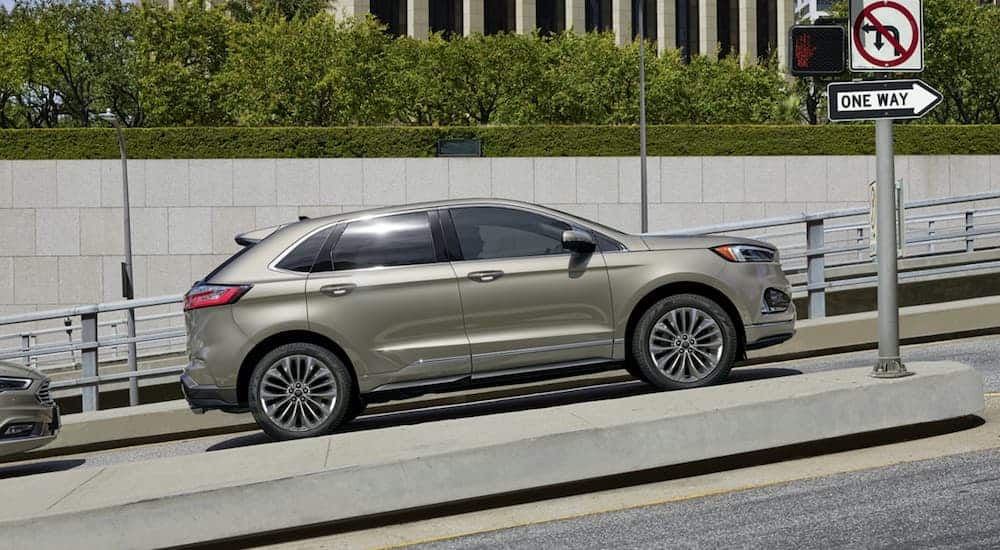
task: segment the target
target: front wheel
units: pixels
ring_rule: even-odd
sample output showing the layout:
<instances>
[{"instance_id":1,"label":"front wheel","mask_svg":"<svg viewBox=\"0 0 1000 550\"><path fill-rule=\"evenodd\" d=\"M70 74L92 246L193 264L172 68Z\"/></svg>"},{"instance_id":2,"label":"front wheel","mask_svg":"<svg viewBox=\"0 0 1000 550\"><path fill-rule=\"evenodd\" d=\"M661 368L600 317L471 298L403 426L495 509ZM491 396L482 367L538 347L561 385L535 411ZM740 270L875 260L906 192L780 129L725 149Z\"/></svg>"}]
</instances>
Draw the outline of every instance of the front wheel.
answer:
<instances>
[{"instance_id":1,"label":"front wheel","mask_svg":"<svg viewBox=\"0 0 1000 550\"><path fill-rule=\"evenodd\" d=\"M350 408L351 384L351 375L349 370L335 354L320 346L308 343L293 343L283 345L268 353L258 362L251 377L248 390L249 406L258 425L271 437L281 440L305 438L329 433L342 423Z\"/></svg>"},{"instance_id":2,"label":"front wheel","mask_svg":"<svg viewBox=\"0 0 1000 550\"><path fill-rule=\"evenodd\" d=\"M631 352L636 365L648 382L661 389L677 389L707 386L724 378L730 370L737 356L738 338L732 319L717 303L703 296L691 294L683 294L664 298L650 306L641 317L632 335Z\"/></svg>"}]
</instances>

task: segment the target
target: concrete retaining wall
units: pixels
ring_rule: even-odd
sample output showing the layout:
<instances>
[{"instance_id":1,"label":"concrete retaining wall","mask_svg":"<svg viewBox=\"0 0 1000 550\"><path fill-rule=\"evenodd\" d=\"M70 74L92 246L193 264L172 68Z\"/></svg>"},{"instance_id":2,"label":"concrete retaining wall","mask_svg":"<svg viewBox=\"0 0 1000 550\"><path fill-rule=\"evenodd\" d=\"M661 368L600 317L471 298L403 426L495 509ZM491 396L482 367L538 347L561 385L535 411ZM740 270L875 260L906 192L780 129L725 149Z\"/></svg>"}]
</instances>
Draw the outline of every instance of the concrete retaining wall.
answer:
<instances>
[{"instance_id":1,"label":"concrete retaining wall","mask_svg":"<svg viewBox=\"0 0 1000 550\"><path fill-rule=\"evenodd\" d=\"M982 378L974 369L955 363L912 363L913 376L891 380L871 379L869 368L849 369L675 392L658 393L533 410L355 432L271 445L263 445L90 469L83 468L0 481L0 493L19 496L0 503L0 548L136 548L175 546L348 519L623 473L974 414L984 409Z\"/></svg>"},{"instance_id":2,"label":"concrete retaining wall","mask_svg":"<svg viewBox=\"0 0 1000 550\"><path fill-rule=\"evenodd\" d=\"M136 160L129 163L137 296L153 296L180 292L235 250L234 233L293 220L299 215L315 216L376 206L457 197L503 197L543 203L630 231L639 230L638 162L636 158L578 158ZM119 299L119 265L122 246L120 164L114 160L0 161L0 314ZM786 157L666 157L650 159L650 230L664 230L867 204L867 184L874 176L874 157L790 156ZM1000 189L1000 156L899 156L896 174L907 182L910 199L947 196Z\"/></svg>"}]
</instances>

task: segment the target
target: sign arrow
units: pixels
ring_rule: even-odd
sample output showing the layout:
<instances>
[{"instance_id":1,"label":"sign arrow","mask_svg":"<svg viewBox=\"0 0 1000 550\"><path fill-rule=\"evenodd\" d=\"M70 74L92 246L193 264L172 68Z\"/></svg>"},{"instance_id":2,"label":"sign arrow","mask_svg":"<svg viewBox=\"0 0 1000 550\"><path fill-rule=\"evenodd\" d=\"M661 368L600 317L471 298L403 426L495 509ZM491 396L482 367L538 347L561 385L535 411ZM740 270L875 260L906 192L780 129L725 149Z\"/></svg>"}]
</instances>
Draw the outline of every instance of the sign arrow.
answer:
<instances>
[{"instance_id":1,"label":"sign arrow","mask_svg":"<svg viewBox=\"0 0 1000 550\"><path fill-rule=\"evenodd\" d=\"M913 118L920 118L944 98L939 92L920 80L887 80L879 81L833 83L828 86L829 119L834 121L843 120L898 119Z\"/></svg>"}]
</instances>

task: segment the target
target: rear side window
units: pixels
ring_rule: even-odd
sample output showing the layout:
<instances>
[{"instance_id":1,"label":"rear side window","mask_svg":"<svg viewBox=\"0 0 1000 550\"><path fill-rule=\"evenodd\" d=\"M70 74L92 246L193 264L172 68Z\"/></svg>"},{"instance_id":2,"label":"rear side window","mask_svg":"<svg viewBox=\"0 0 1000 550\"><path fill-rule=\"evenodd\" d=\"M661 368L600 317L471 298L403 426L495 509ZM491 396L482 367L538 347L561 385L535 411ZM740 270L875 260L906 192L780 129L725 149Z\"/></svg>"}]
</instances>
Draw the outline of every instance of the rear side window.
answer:
<instances>
[{"instance_id":1,"label":"rear side window","mask_svg":"<svg viewBox=\"0 0 1000 550\"><path fill-rule=\"evenodd\" d=\"M332 226L312 235L300 243L280 260L276 267L285 270L307 273L311 271L316 258L333 229Z\"/></svg>"},{"instance_id":2,"label":"rear side window","mask_svg":"<svg viewBox=\"0 0 1000 550\"><path fill-rule=\"evenodd\" d=\"M436 253L427 213L420 212L379 217L367 220L361 220L349 223L334 247L332 255L334 271L432 263L436 261Z\"/></svg>"}]
</instances>

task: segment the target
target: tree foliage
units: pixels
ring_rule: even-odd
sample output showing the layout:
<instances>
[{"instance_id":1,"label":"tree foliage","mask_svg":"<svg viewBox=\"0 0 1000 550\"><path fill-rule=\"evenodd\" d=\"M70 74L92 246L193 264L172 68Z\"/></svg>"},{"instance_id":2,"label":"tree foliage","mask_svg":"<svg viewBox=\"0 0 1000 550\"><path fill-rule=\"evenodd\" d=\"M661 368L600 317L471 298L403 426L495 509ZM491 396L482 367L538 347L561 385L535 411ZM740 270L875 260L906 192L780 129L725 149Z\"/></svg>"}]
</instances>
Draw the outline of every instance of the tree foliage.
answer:
<instances>
[{"instance_id":1,"label":"tree foliage","mask_svg":"<svg viewBox=\"0 0 1000 550\"><path fill-rule=\"evenodd\" d=\"M552 36L505 34L465 37L393 38L373 18L337 19L325 11L326 0L234 0L210 10L201 0L181 0L172 11L147 2L137 4L116 0L18 0L9 11L0 8L0 128L89 127L92 112L110 109L132 126L305 126L396 125L441 126L516 124L636 124L638 117L638 43L619 48L610 34L563 33ZM657 56L651 43L646 45L648 121L653 124L743 124L798 122L800 102L810 122L821 122L819 94L807 95L805 82L787 78L774 59L741 68L737 58L714 60L697 56L686 63L675 50ZM974 0L927 0L927 80L946 93L947 102L934 113L939 122L987 123L1000 121L1000 12L994 7L979 7Z\"/></svg>"}]
</instances>

